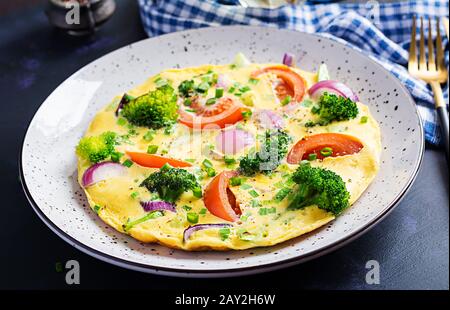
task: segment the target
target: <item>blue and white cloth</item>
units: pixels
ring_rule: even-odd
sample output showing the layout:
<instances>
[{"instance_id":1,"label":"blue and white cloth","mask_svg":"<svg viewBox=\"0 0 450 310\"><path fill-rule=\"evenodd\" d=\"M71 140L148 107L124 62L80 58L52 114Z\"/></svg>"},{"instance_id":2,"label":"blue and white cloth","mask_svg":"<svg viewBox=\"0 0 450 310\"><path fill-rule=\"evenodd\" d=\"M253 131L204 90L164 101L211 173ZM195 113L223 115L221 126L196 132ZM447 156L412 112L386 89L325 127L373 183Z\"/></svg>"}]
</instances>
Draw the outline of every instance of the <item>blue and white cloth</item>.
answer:
<instances>
[{"instance_id":1,"label":"blue and white cloth","mask_svg":"<svg viewBox=\"0 0 450 310\"><path fill-rule=\"evenodd\" d=\"M153 36L193 28L224 25L249 25L285 28L312 33L319 33L324 36L337 40L365 53L385 67L405 85L415 99L424 124L426 141L435 145L439 144L440 136L437 117L434 107L434 99L432 91L425 83L410 76L407 71L406 67L408 59L412 21L414 15L432 18L432 34L436 35L435 18L448 16L449 0L424 0L381 3L375 1L318 5L309 4L295 5L287 5L276 9L246 8L239 6L224 5L214 0L138 0L141 11L141 18L145 29L149 36ZM448 40L441 22L441 33L444 46L448 46ZM444 91L445 98L448 103L448 84ZM449 54L447 49L445 55L448 67Z\"/></svg>"}]
</instances>

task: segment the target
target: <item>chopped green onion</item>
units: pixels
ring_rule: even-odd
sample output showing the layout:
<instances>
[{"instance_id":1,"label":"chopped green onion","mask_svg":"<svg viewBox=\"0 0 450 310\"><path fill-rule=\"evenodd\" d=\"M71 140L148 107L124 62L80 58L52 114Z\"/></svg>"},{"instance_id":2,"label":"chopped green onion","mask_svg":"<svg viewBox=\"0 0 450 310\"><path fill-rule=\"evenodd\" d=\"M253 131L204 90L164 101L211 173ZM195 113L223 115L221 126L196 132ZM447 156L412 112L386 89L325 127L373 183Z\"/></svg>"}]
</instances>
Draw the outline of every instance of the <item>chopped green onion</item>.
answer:
<instances>
[{"instance_id":1,"label":"chopped green onion","mask_svg":"<svg viewBox=\"0 0 450 310\"><path fill-rule=\"evenodd\" d=\"M119 162L121 157L125 154L118 152L113 152L111 155L111 160L114 162Z\"/></svg>"},{"instance_id":2,"label":"chopped green onion","mask_svg":"<svg viewBox=\"0 0 450 310\"><path fill-rule=\"evenodd\" d=\"M224 161L226 165L231 165L236 163L236 160L234 158L226 156L224 156Z\"/></svg>"},{"instance_id":3,"label":"chopped green onion","mask_svg":"<svg viewBox=\"0 0 450 310\"><path fill-rule=\"evenodd\" d=\"M333 153L333 152L332 148L328 147L324 147L326 148L323 148L320 152L322 156L327 157L331 156Z\"/></svg>"},{"instance_id":4,"label":"chopped green onion","mask_svg":"<svg viewBox=\"0 0 450 310\"><path fill-rule=\"evenodd\" d=\"M366 116L362 116L360 120L360 123L365 124L363 123L367 123L368 119L368 117Z\"/></svg>"},{"instance_id":5,"label":"chopped green onion","mask_svg":"<svg viewBox=\"0 0 450 310\"><path fill-rule=\"evenodd\" d=\"M250 78L249 81L249 83L254 85L258 84L259 80L260 79Z\"/></svg>"},{"instance_id":6,"label":"chopped green onion","mask_svg":"<svg viewBox=\"0 0 450 310\"><path fill-rule=\"evenodd\" d=\"M236 89L236 88L232 86L232 88L231 86L228 90L228 92L232 94Z\"/></svg>"},{"instance_id":7,"label":"chopped green onion","mask_svg":"<svg viewBox=\"0 0 450 310\"><path fill-rule=\"evenodd\" d=\"M153 130L149 130L143 137L144 140L149 142L153 140L154 138L155 131Z\"/></svg>"},{"instance_id":8,"label":"chopped green onion","mask_svg":"<svg viewBox=\"0 0 450 310\"><path fill-rule=\"evenodd\" d=\"M190 98L186 98L184 101L184 105L186 106L190 106L192 104L192 100Z\"/></svg>"},{"instance_id":9,"label":"chopped green onion","mask_svg":"<svg viewBox=\"0 0 450 310\"><path fill-rule=\"evenodd\" d=\"M134 199L138 197L139 196L139 192L135 191L136 192L131 193L131 195L130 195L132 199Z\"/></svg>"},{"instance_id":10,"label":"chopped green onion","mask_svg":"<svg viewBox=\"0 0 450 310\"><path fill-rule=\"evenodd\" d=\"M249 191L249 194L253 197L255 198L259 196L258 192L257 192L253 189Z\"/></svg>"},{"instance_id":11,"label":"chopped green onion","mask_svg":"<svg viewBox=\"0 0 450 310\"><path fill-rule=\"evenodd\" d=\"M191 158L187 158L187 159L184 160L191 163L195 163L196 160Z\"/></svg>"},{"instance_id":12,"label":"chopped green onion","mask_svg":"<svg viewBox=\"0 0 450 310\"><path fill-rule=\"evenodd\" d=\"M261 208L258 210L258 214L261 215L267 215L268 211L267 213L268 209L266 208Z\"/></svg>"},{"instance_id":13,"label":"chopped green onion","mask_svg":"<svg viewBox=\"0 0 450 310\"><path fill-rule=\"evenodd\" d=\"M134 226L141 223L146 221L150 219L153 219L164 216L164 213L161 211L154 211L150 213L149 213L142 217L134 221L129 221L124 225L123 226L124 231L128 231L130 229Z\"/></svg>"},{"instance_id":14,"label":"chopped green onion","mask_svg":"<svg viewBox=\"0 0 450 310\"><path fill-rule=\"evenodd\" d=\"M198 223L198 221L199 217L197 213L192 212L188 212L187 215L187 221L190 223L194 224Z\"/></svg>"},{"instance_id":15,"label":"chopped green onion","mask_svg":"<svg viewBox=\"0 0 450 310\"><path fill-rule=\"evenodd\" d=\"M216 103L217 99L218 98L211 98L207 99L207 100L205 104L208 105L212 105Z\"/></svg>"},{"instance_id":16,"label":"chopped green onion","mask_svg":"<svg viewBox=\"0 0 450 310\"><path fill-rule=\"evenodd\" d=\"M213 165L211 161L207 159L205 159L202 163L202 165L206 168L213 168Z\"/></svg>"},{"instance_id":17,"label":"chopped green onion","mask_svg":"<svg viewBox=\"0 0 450 310\"><path fill-rule=\"evenodd\" d=\"M252 188L252 186L248 184L244 184L246 183L243 184L239 187L243 190L247 190Z\"/></svg>"},{"instance_id":18,"label":"chopped green onion","mask_svg":"<svg viewBox=\"0 0 450 310\"><path fill-rule=\"evenodd\" d=\"M129 168L130 167L134 164L133 163L130 159L126 159L128 160L125 160L122 164L127 167Z\"/></svg>"},{"instance_id":19,"label":"chopped green onion","mask_svg":"<svg viewBox=\"0 0 450 310\"><path fill-rule=\"evenodd\" d=\"M301 102L301 106L308 107L310 107L313 103L314 102L310 99L305 99Z\"/></svg>"},{"instance_id":20,"label":"chopped green onion","mask_svg":"<svg viewBox=\"0 0 450 310\"><path fill-rule=\"evenodd\" d=\"M187 205L183 205L182 208L187 211L190 211L192 208L191 207Z\"/></svg>"},{"instance_id":21,"label":"chopped green onion","mask_svg":"<svg viewBox=\"0 0 450 310\"><path fill-rule=\"evenodd\" d=\"M202 208L199 212L199 214L204 215L207 213L207 209L206 208Z\"/></svg>"},{"instance_id":22,"label":"chopped green onion","mask_svg":"<svg viewBox=\"0 0 450 310\"><path fill-rule=\"evenodd\" d=\"M285 198L291 191L291 189L287 188L283 188L279 190L275 196L274 199L276 202L280 202L285 199Z\"/></svg>"},{"instance_id":23,"label":"chopped green onion","mask_svg":"<svg viewBox=\"0 0 450 310\"><path fill-rule=\"evenodd\" d=\"M149 145L147 149L147 153L150 154L155 154L157 152L158 148L158 146L156 145Z\"/></svg>"},{"instance_id":24,"label":"chopped green onion","mask_svg":"<svg viewBox=\"0 0 450 310\"><path fill-rule=\"evenodd\" d=\"M95 205L93 209L97 214L100 210L101 208L101 206L97 205Z\"/></svg>"},{"instance_id":25,"label":"chopped green onion","mask_svg":"<svg viewBox=\"0 0 450 310\"><path fill-rule=\"evenodd\" d=\"M199 198L203 197L202 196L202 190L199 186L199 188L195 188L192 190L194 197Z\"/></svg>"},{"instance_id":26,"label":"chopped green onion","mask_svg":"<svg viewBox=\"0 0 450 310\"><path fill-rule=\"evenodd\" d=\"M228 227L219 229L219 235L222 241L223 241L229 238L230 232L231 232L230 228L226 228Z\"/></svg>"},{"instance_id":27,"label":"chopped green onion","mask_svg":"<svg viewBox=\"0 0 450 310\"><path fill-rule=\"evenodd\" d=\"M168 163L165 163L160 169L160 171L167 171L171 168L173 167Z\"/></svg>"},{"instance_id":28,"label":"chopped green onion","mask_svg":"<svg viewBox=\"0 0 450 310\"><path fill-rule=\"evenodd\" d=\"M252 89L248 86L242 86L244 87L240 87L239 90L241 93L244 93L251 90Z\"/></svg>"},{"instance_id":29,"label":"chopped green onion","mask_svg":"<svg viewBox=\"0 0 450 310\"><path fill-rule=\"evenodd\" d=\"M127 120L125 118L121 117L120 116L117 120L117 124L120 126L125 126L127 124Z\"/></svg>"},{"instance_id":30,"label":"chopped green onion","mask_svg":"<svg viewBox=\"0 0 450 310\"><path fill-rule=\"evenodd\" d=\"M244 119L249 119L252 115L252 111L244 111L243 110L242 115Z\"/></svg>"},{"instance_id":31,"label":"chopped green onion","mask_svg":"<svg viewBox=\"0 0 450 310\"><path fill-rule=\"evenodd\" d=\"M230 185L233 186L240 186L242 183L242 179L238 177L234 177L230 178Z\"/></svg>"},{"instance_id":32,"label":"chopped green onion","mask_svg":"<svg viewBox=\"0 0 450 310\"><path fill-rule=\"evenodd\" d=\"M224 93L224 89L222 88L216 88L215 93L215 98L220 98L222 97Z\"/></svg>"},{"instance_id":33,"label":"chopped green onion","mask_svg":"<svg viewBox=\"0 0 450 310\"><path fill-rule=\"evenodd\" d=\"M291 101L292 100L291 96L287 95L281 102L282 107L283 106L288 105Z\"/></svg>"},{"instance_id":34,"label":"chopped green onion","mask_svg":"<svg viewBox=\"0 0 450 310\"><path fill-rule=\"evenodd\" d=\"M256 199L252 199L250 202L251 207L256 208L260 206L262 204Z\"/></svg>"},{"instance_id":35,"label":"chopped green onion","mask_svg":"<svg viewBox=\"0 0 450 310\"><path fill-rule=\"evenodd\" d=\"M313 161L317 159L317 154L313 153L311 153L308 155L308 159L309 161Z\"/></svg>"},{"instance_id":36,"label":"chopped green onion","mask_svg":"<svg viewBox=\"0 0 450 310\"><path fill-rule=\"evenodd\" d=\"M206 93L210 87L209 83L205 82L200 83L197 87L196 90L201 93Z\"/></svg>"}]
</instances>

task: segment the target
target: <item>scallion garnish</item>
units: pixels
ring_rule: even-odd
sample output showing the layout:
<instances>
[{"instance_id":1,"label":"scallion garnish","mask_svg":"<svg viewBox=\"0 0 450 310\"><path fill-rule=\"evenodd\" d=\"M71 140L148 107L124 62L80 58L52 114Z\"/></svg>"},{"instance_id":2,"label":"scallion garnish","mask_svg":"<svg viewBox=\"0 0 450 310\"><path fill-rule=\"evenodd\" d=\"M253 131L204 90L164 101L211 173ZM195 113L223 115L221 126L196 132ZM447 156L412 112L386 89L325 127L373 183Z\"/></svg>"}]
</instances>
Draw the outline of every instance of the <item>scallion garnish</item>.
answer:
<instances>
[{"instance_id":1,"label":"scallion garnish","mask_svg":"<svg viewBox=\"0 0 450 310\"><path fill-rule=\"evenodd\" d=\"M207 100L205 104L208 105L212 105L216 103L217 99L218 98L211 98L207 99Z\"/></svg>"},{"instance_id":2,"label":"scallion garnish","mask_svg":"<svg viewBox=\"0 0 450 310\"><path fill-rule=\"evenodd\" d=\"M281 102L282 107L283 106L288 105L291 101L292 100L291 96L287 95L286 98L285 96Z\"/></svg>"},{"instance_id":3,"label":"scallion garnish","mask_svg":"<svg viewBox=\"0 0 450 310\"><path fill-rule=\"evenodd\" d=\"M317 159L317 154L313 153L311 153L308 155L308 159L309 161L313 161Z\"/></svg>"},{"instance_id":4,"label":"scallion garnish","mask_svg":"<svg viewBox=\"0 0 450 310\"><path fill-rule=\"evenodd\" d=\"M320 152L322 156L327 157L331 156L333 153L333 152L332 148L328 147L324 147L326 148L323 148Z\"/></svg>"},{"instance_id":5,"label":"scallion garnish","mask_svg":"<svg viewBox=\"0 0 450 310\"><path fill-rule=\"evenodd\" d=\"M134 164L133 163L130 159L127 159L121 164L129 168L130 167Z\"/></svg>"},{"instance_id":6,"label":"scallion garnish","mask_svg":"<svg viewBox=\"0 0 450 310\"><path fill-rule=\"evenodd\" d=\"M222 88L216 88L215 93L215 98L220 98L222 97L224 93L224 89Z\"/></svg>"},{"instance_id":7,"label":"scallion garnish","mask_svg":"<svg viewBox=\"0 0 450 310\"><path fill-rule=\"evenodd\" d=\"M150 154L155 154L157 152L158 148L158 146L156 145L149 145L147 149L147 153Z\"/></svg>"}]
</instances>

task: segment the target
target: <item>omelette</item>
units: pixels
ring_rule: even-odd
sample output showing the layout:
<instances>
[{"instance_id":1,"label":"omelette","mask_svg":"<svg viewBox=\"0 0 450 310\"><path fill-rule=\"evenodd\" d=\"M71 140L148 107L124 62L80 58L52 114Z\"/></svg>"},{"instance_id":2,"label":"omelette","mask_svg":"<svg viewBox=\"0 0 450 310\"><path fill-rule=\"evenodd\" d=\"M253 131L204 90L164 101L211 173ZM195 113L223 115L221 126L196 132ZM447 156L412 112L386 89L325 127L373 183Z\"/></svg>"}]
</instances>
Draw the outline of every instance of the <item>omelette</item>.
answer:
<instances>
[{"instance_id":1,"label":"omelette","mask_svg":"<svg viewBox=\"0 0 450 310\"><path fill-rule=\"evenodd\" d=\"M380 127L368 109L347 86L337 81L331 81L324 65L317 72L307 72L291 65L273 63L267 64L252 63L239 54L234 63L223 65L205 65L197 67L165 70L149 78L145 83L118 96L96 114L76 149L78 160L78 180L84 191L91 207L103 221L117 230L143 242L160 244L173 248L187 250L235 250L274 245L312 231L332 221L349 208L359 198L378 172L381 149Z\"/></svg>"}]
</instances>

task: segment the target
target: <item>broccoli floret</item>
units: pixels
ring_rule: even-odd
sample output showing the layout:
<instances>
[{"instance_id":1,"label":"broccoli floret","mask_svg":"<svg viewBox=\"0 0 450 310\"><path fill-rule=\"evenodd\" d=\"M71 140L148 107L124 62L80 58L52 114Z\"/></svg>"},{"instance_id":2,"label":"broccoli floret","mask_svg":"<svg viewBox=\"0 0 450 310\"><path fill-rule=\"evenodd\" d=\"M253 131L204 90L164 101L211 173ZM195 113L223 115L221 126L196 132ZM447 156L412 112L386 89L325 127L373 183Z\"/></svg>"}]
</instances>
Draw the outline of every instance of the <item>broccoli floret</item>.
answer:
<instances>
[{"instance_id":1,"label":"broccoli floret","mask_svg":"<svg viewBox=\"0 0 450 310\"><path fill-rule=\"evenodd\" d=\"M358 108L355 102L350 99L325 92L320 98L318 103L318 107L313 107L311 111L313 114L317 114L319 116L319 120L315 122L307 122L307 127L311 127L315 125L325 126L334 121L342 121L351 119L355 118L358 114Z\"/></svg>"},{"instance_id":2,"label":"broccoli floret","mask_svg":"<svg viewBox=\"0 0 450 310\"><path fill-rule=\"evenodd\" d=\"M178 114L177 96L173 88L168 84L160 87L155 90L134 99L124 106L121 113L131 124L139 126L145 126L153 129L157 129L171 125L177 120Z\"/></svg>"},{"instance_id":3,"label":"broccoli floret","mask_svg":"<svg viewBox=\"0 0 450 310\"><path fill-rule=\"evenodd\" d=\"M293 197L288 208L291 209L300 209L308 206L315 205L331 213L336 216L338 215L349 206L349 201L350 195L346 188L345 183L339 175L329 170L317 167L313 167L308 163L302 163L292 175L292 180L298 184L296 189L293 192Z\"/></svg>"},{"instance_id":4,"label":"broccoli floret","mask_svg":"<svg viewBox=\"0 0 450 310\"><path fill-rule=\"evenodd\" d=\"M240 172L246 175L251 176L259 172L267 173L276 169L288 151L288 146L291 141L291 137L284 131L279 129L274 130L267 130L264 135L264 138L261 149L257 152L252 154L248 154L240 159L239 168Z\"/></svg>"},{"instance_id":5,"label":"broccoli floret","mask_svg":"<svg viewBox=\"0 0 450 310\"><path fill-rule=\"evenodd\" d=\"M116 133L108 131L98 136L91 136L82 138L79 143L76 149L77 154L81 157L87 159L92 163L96 163L105 159L109 157L114 153L115 149L114 147L116 143Z\"/></svg>"},{"instance_id":6,"label":"broccoli floret","mask_svg":"<svg viewBox=\"0 0 450 310\"><path fill-rule=\"evenodd\" d=\"M145 186L150 192L157 192L162 200L173 203L180 197L182 193L191 190L196 197L201 197L201 187L193 174L184 169L171 167L171 166L167 164L158 171L153 173L146 179L142 182L141 186Z\"/></svg>"}]
</instances>

